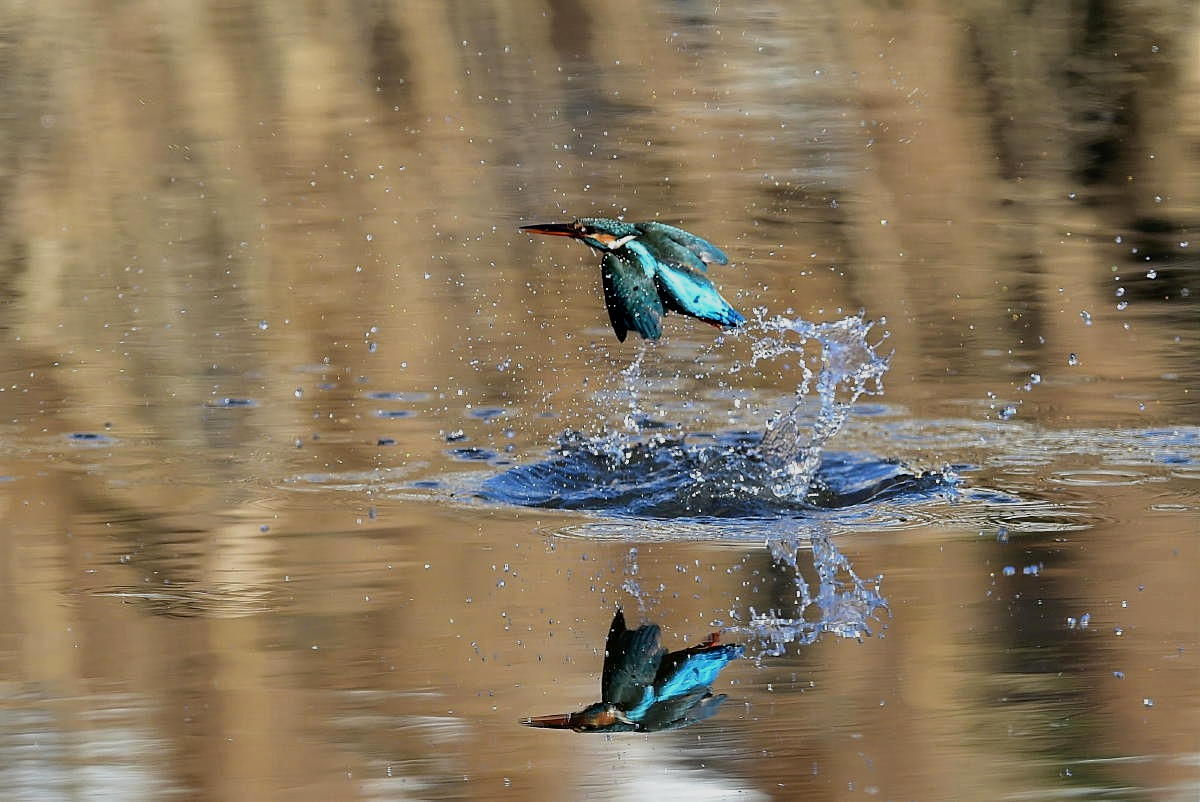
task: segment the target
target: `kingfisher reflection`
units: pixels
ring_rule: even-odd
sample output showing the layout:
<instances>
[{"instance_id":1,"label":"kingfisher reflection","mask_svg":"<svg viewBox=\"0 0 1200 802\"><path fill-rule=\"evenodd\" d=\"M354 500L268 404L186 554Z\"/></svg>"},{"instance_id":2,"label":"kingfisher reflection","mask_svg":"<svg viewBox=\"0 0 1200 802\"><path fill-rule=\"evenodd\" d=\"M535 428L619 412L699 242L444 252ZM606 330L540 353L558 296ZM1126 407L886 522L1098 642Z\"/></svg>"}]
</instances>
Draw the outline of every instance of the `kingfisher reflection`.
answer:
<instances>
[{"instance_id":1,"label":"kingfisher reflection","mask_svg":"<svg viewBox=\"0 0 1200 802\"><path fill-rule=\"evenodd\" d=\"M719 633L714 632L702 643L687 649L671 652L659 645L660 627L650 622L631 630L627 628L623 612L618 610L613 619L606 641L601 690L602 700L578 712L533 717L521 720L526 726L575 730L579 732L651 732L683 728L704 720L715 714L726 696L713 694L710 687L727 664L743 655L742 645L719 643Z\"/></svg>"}]
</instances>

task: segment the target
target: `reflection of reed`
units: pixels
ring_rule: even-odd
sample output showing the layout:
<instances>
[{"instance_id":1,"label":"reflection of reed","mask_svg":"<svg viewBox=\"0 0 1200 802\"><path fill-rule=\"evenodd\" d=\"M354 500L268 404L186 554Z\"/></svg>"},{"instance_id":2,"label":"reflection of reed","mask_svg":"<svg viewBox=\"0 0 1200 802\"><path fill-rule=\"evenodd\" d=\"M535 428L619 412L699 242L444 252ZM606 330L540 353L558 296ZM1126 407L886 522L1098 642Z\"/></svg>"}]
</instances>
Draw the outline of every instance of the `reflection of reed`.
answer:
<instances>
[{"instance_id":1,"label":"reflection of reed","mask_svg":"<svg viewBox=\"0 0 1200 802\"><path fill-rule=\"evenodd\" d=\"M357 378L388 389L462 388L470 402L581 410L596 391L588 373L618 352L589 348L605 326L592 301L597 277L588 255L548 257L510 229L519 222L622 206L694 225L742 261L721 283L810 316L838 306L890 317L897 357L889 399L926 399L920 382L960 370L959 394L978 398L995 383L969 363L985 344L1039 368L1079 350L1096 377L1153 376L1180 368L1150 348L1133 349L1115 321L1082 330L1073 307L1108 308L1114 231L1193 226L1200 208L1198 9L1186 0L1075 4L931 3L813 5L704 10L592 2L370 3L356 13L274 0L180 8L153 3L14 6L0 21L0 77L8 102L0 120L0 297L6 302L0 353L24 392L0 396L2 419L31 421L53 433L112 429L151 445L159 480L124 483L74 461L8 455L23 494L44 506L5 499L4 518L25 528L4 539L5 632L50 633L23 646L18 674L77 690L96 674L124 675L109 651L133 655L134 675L185 674L179 686L160 688L184 779L230 797L240 778L340 771L340 759L310 745L281 757L280 735L303 727L310 694L276 684L280 668L260 650L271 626L256 617L214 621L200 634L219 650L218 664L198 669L147 644L188 652L195 631L117 605L66 607L58 599L104 551L163 535L133 526L114 535L93 524L62 538L98 507L144 521L169 508L203 524L189 588L273 587L297 553L312 566L339 556L346 544L259 538L248 523L272 477L378 468L377 424L364 413ZM960 740L973 721L953 714L970 672L990 670L944 636L967 626L957 611L930 615L881 657L913 681L896 716L914 715L918 730L895 750L894 776L976 763L930 746ZM378 656L371 645L425 629L420 613L396 612L365 620L352 636L362 664ZM441 585L490 586L480 553L429 540L429 554L462 558ZM1095 397L1087 385L1062 383L1041 393L1047 407L1124 410L1127 401ZM430 422L399 433L395 460L431 460L441 449ZM282 510L279 527L338 532L345 510ZM451 647L424 669L431 684L452 672L488 687ZM230 727L242 740L195 757L188 746L199 733L212 743ZM222 396L257 398L255 410L204 410L203 403ZM972 560L962 548L916 554L919 566ZM417 579L410 596L441 598L439 581ZM470 366L513 356L517 365L504 373ZM313 798L345 797L344 786L313 784ZM1179 323L1145 316L1146 339ZM474 613L461 630L494 626L490 611ZM884 553L881 564L912 565L913 552ZM192 728L179 711L216 707ZM336 612L352 617L350 588L341 588ZM642 21L611 35L611 16ZM363 562L377 557L366 540L353 542ZM365 333L375 325L379 354L367 351ZM945 598L966 598L973 589L945 587ZM1073 325L1061 322L1066 287ZM761 377L786 393L786 378ZM1119 566L1092 552L1110 575ZM965 345L947 360L946 341Z\"/></svg>"}]
</instances>

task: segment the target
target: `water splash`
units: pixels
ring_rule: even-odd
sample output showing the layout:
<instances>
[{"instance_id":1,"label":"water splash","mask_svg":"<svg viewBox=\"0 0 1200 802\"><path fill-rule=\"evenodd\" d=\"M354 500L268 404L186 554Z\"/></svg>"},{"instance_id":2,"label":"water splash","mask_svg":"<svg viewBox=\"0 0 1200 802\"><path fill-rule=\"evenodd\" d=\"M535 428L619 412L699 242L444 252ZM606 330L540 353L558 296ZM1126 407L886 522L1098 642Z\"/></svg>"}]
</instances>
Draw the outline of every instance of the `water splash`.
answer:
<instances>
[{"instance_id":1,"label":"water splash","mask_svg":"<svg viewBox=\"0 0 1200 802\"><path fill-rule=\"evenodd\" d=\"M601 511L656 518L759 518L802 514L807 510L838 508L908 492L937 492L953 485L943 474L915 472L896 460L856 454L827 455L825 445L841 429L854 402L865 393L879 395L890 358L876 353L881 341L870 342L873 323L858 315L833 322L816 323L779 317L757 323L763 334L754 338L751 369L766 361L784 358L802 370L794 407L775 416L761 437L745 432L669 436L660 431L642 440L645 424L637 394L641 381L642 351L622 374L626 432L608 431L598 436L566 431L548 460L512 469L485 481L480 493L486 499L525 506ZM810 390L815 386L816 405L811 403Z\"/></svg>"},{"instance_id":2,"label":"water splash","mask_svg":"<svg viewBox=\"0 0 1200 802\"><path fill-rule=\"evenodd\" d=\"M626 430L635 434L641 431L641 423L646 417L640 406L640 398L638 390L642 383L642 366L647 349L644 341L632 362L621 372L623 384L623 394L627 411L623 421Z\"/></svg>"},{"instance_id":3,"label":"water splash","mask_svg":"<svg viewBox=\"0 0 1200 802\"><path fill-rule=\"evenodd\" d=\"M783 411L770 421L759 448L764 463L770 467L770 489L781 498L801 499L805 497L821 463L825 444L841 429L852 406L863 394L877 395L883 392L882 378L890 366L891 354L879 355L877 350L887 335L883 335L872 345L869 338L875 322L866 320L861 313L835 322L817 323L780 317L762 321L762 328L777 335L758 338L754 344L752 368L762 361L783 357L796 358L802 372L802 379L796 391L796 403L790 411ZM815 377L818 407L805 437L805 415L809 391ZM812 357L805 351L810 341L819 345L819 353ZM810 362L816 360L816 371Z\"/></svg>"},{"instance_id":4,"label":"water splash","mask_svg":"<svg viewBox=\"0 0 1200 802\"><path fill-rule=\"evenodd\" d=\"M801 646L810 644L826 633L845 638L861 639L873 634L873 625L889 610L886 598L881 593L882 575L867 579L860 578L847 558L839 551L826 532L809 534L808 540L813 568L818 579L815 594L801 573L798 556L802 551L796 536L769 539L768 546L775 561L789 569L795 578L797 609L789 618L774 609L761 614L751 606L749 623L739 630L757 639L763 647L759 657L782 655L792 642Z\"/></svg>"}]
</instances>

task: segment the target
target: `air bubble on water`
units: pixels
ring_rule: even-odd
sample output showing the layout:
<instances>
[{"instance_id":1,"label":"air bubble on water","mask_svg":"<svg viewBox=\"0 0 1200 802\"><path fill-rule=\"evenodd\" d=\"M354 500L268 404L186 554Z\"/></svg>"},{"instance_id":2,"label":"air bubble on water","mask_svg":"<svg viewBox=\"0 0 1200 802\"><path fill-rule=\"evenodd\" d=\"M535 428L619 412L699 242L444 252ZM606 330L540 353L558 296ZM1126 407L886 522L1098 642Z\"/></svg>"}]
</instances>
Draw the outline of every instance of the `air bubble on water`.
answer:
<instances>
[{"instance_id":1,"label":"air bubble on water","mask_svg":"<svg viewBox=\"0 0 1200 802\"><path fill-rule=\"evenodd\" d=\"M1153 280L1157 278L1158 273L1156 269L1150 269L1145 273L1146 278Z\"/></svg>"},{"instance_id":2,"label":"air bubble on water","mask_svg":"<svg viewBox=\"0 0 1200 802\"><path fill-rule=\"evenodd\" d=\"M297 387L293 392L293 394L297 399L302 398L304 393L303 388Z\"/></svg>"},{"instance_id":3,"label":"air bubble on water","mask_svg":"<svg viewBox=\"0 0 1200 802\"><path fill-rule=\"evenodd\" d=\"M1118 311L1122 311L1128 307L1128 301L1121 301L1116 304L1116 308Z\"/></svg>"},{"instance_id":4,"label":"air bubble on water","mask_svg":"<svg viewBox=\"0 0 1200 802\"><path fill-rule=\"evenodd\" d=\"M269 328L269 324L267 320L260 320L257 327L261 330L266 330Z\"/></svg>"},{"instance_id":5,"label":"air bubble on water","mask_svg":"<svg viewBox=\"0 0 1200 802\"><path fill-rule=\"evenodd\" d=\"M1142 700L1143 706L1147 708L1151 708L1155 705L1154 698L1147 697Z\"/></svg>"},{"instance_id":6,"label":"air bubble on water","mask_svg":"<svg viewBox=\"0 0 1200 802\"><path fill-rule=\"evenodd\" d=\"M999 418L1006 421L1011 419L1016 416L1018 410L1016 406L1011 404L1009 404L1002 407L998 413Z\"/></svg>"},{"instance_id":7,"label":"air bubble on water","mask_svg":"<svg viewBox=\"0 0 1200 802\"><path fill-rule=\"evenodd\" d=\"M1005 526L1001 526L997 529L996 536L997 542L1004 543L1009 542L1009 530Z\"/></svg>"},{"instance_id":8,"label":"air bubble on water","mask_svg":"<svg viewBox=\"0 0 1200 802\"><path fill-rule=\"evenodd\" d=\"M1079 314L1081 319L1086 326L1091 326L1093 322L1091 314L1086 310L1081 310Z\"/></svg>"},{"instance_id":9,"label":"air bubble on water","mask_svg":"<svg viewBox=\"0 0 1200 802\"><path fill-rule=\"evenodd\" d=\"M1005 576L1014 576L1017 571L1014 565L1003 566L1002 573Z\"/></svg>"},{"instance_id":10,"label":"air bubble on water","mask_svg":"<svg viewBox=\"0 0 1200 802\"><path fill-rule=\"evenodd\" d=\"M1067 362L1068 366L1077 366L1081 363L1076 353L1071 353L1068 355Z\"/></svg>"}]
</instances>

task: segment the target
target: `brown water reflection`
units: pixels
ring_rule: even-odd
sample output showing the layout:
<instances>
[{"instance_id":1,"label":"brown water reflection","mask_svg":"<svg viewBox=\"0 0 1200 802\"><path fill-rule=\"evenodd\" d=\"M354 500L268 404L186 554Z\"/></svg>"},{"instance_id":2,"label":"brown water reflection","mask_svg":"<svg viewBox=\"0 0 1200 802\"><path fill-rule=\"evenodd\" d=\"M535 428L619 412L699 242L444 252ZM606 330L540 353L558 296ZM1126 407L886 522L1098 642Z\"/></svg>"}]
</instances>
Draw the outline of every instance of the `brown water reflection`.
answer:
<instances>
[{"instance_id":1,"label":"brown water reflection","mask_svg":"<svg viewBox=\"0 0 1200 802\"><path fill-rule=\"evenodd\" d=\"M15 798L672 798L1054 798L1060 796L1190 799L1200 797L1200 597L1196 590L1200 403L1200 10L1184 0L1090 3L617 4L575 2L302 4L9 4L0 15L0 261L0 521L0 784ZM739 661L722 673L723 715L679 734L584 739L519 727L521 714L590 701L597 681L595 639L621 603L634 545L646 609L683 647L739 614L793 603L791 577L737 533L650 543L582 538L594 516L468 504L413 493L412 482L537 458L564 428L613 426L628 410L616 372L639 352L609 333L591 254L529 241L515 226L574 214L618 214L684 224L731 254L718 282L734 305L825 320L859 308L886 320L895 352L880 423L852 422L839 444L921 463L971 465L967 480L1086 514L1083 530L1014 529L1009 541L952 505L911 528L861 531L838 540L861 576L882 574L892 616L863 642L828 637L776 659ZM757 428L796 386L794 370L730 371L749 351L749 337L712 348L713 330L674 316L642 364L642 408L691 432ZM495 451L493 463L453 460L456 446ZM995 419L1005 403L1017 408L1009 429Z\"/></svg>"}]
</instances>

